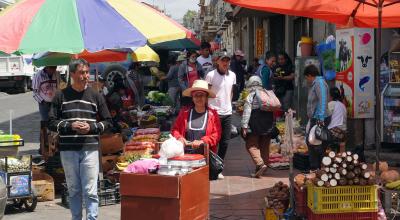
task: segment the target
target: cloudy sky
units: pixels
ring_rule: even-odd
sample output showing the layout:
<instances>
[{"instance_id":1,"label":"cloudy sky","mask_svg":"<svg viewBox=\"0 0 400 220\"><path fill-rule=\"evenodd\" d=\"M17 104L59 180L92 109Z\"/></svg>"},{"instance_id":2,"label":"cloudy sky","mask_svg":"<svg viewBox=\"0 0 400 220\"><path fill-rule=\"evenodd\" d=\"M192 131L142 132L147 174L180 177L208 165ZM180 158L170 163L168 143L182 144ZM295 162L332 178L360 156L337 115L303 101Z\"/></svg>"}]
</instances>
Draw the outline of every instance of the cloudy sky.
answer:
<instances>
[{"instance_id":1,"label":"cloudy sky","mask_svg":"<svg viewBox=\"0 0 400 220\"><path fill-rule=\"evenodd\" d=\"M193 10L198 11L199 7L198 6L199 0L142 0L142 2L145 2L150 4L154 4L158 6L162 9L164 8L164 4L168 15L169 14L173 16L172 17L176 20L180 20L186 12L188 10Z\"/></svg>"}]
</instances>

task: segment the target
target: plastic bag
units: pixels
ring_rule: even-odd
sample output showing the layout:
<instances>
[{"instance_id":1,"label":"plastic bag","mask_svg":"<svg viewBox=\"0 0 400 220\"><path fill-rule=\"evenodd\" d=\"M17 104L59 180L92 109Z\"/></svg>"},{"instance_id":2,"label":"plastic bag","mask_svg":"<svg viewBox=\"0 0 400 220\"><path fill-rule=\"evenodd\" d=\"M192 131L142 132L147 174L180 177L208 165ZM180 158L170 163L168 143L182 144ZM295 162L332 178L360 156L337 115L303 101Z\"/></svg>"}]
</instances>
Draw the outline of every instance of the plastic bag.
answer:
<instances>
[{"instance_id":1,"label":"plastic bag","mask_svg":"<svg viewBox=\"0 0 400 220\"><path fill-rule=\"evenodd\" d=\"M170 134L170 138L163 142L163 143L159 152L160 157L165 158L170 158L178 156L183 156L184 154L184 148L183 144L172 136Z\"/></svg>"},{"instance_id":2,"label":"plastic bag","mask_svg":"<svg viewBox=\"0 0 400 220\"><path fill-rule=\"evenodd\" d=\"M142 160L139 160L134 162L130 164L125 168L124 172L128 173L147 174L151 171L157 170L159 166L160 165L158 161L153 159L146 159Z\"/></svg>"},{"instance_id":3,"label":"plastic bag","mask_svg":"<svg viewBox=\"0 0 400 220\"><path fill-rule=\"evenodd\" d=\"M218 175L222 172L224 168L224 164L222 159L216 154L214 152L210 151L209 156L209 178L210 180L214 180L218 179Z\"/></svg>"},{"instance_id":4,"label":"plastic bag","mask_svg":"<svg viewBox=\"0 0 400 220\"><path fill-rule=\"evenodd\" d=\"M231 139L236 138L238 135L239 137L239 130L236 126L232 124L231 127Z\"/></svg>"}]
</instances>

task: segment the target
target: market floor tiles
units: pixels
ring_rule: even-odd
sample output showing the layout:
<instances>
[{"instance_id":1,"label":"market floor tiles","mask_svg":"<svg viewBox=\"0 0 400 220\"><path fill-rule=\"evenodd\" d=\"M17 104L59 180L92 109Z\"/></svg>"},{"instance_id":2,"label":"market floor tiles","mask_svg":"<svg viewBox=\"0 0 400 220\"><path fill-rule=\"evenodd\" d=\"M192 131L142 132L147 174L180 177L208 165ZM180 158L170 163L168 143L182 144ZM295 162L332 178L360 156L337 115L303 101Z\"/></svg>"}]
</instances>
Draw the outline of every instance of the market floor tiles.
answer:
<instances>
[{"instance_id":1,"label":"market floor tiles","mask_svg":"<svg viewBox=\"0 0 400 220\"><path fill-rule=\"evenodd\" d=\"M245 148L243 140L239 138L236 138L231 141L225 161L224 179L213 181L210 184L210 220L259 220L263 219L263 211L265 204L266 189L273 186L276 182L280 181L288 183L288 171L284 170L283 171L271 170L272 169L267 170L262 178L251 178L251 174L254 170L255 166L252 161Z\"/></svg>"}]
</instances>

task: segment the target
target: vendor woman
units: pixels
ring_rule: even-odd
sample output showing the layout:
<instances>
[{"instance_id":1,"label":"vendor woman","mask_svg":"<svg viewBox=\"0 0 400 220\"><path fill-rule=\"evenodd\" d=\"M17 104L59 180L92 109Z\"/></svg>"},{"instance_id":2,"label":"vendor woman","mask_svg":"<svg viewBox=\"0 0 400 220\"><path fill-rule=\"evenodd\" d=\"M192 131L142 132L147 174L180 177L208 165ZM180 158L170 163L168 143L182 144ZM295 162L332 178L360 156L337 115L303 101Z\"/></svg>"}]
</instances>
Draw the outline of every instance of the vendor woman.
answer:
<instances>
[{"instance_id":1,"label":"vendor woman","mask_svg":"<svg viewBox=\"0 0 400 220\"><path fill-rule=\"evenodd\" d=\"M217 145L221 136L221 126L218 114L215 110L208 107L207 102L208 98L215 98L216 96L212 91L208 89L208 83L203 80L195 80L192 87L183 91L183 96L192 97L194 105L183 107L180 111L171 132L173 136L187 146L190 141L192 144L192 148L196 149L205 144L209 146L210 150L216 153L217 151Z\"/></svg>"}]
</instances>

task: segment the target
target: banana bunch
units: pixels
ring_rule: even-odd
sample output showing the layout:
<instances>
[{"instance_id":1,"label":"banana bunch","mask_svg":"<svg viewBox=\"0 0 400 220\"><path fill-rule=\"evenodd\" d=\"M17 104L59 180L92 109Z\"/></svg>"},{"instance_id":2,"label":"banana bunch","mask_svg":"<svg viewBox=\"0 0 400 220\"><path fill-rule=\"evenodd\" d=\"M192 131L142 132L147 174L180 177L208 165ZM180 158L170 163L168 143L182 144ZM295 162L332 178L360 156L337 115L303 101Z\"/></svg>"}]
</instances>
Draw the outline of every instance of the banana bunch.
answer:
<instances>
[{"instance_id":1,"label":"banana bunch","mask_svg":"<svg viewBox=\"0 0 400 220\"><path fill-rule=\"evenodd\" d=\"M400 180L396 180L398 181L391 182L386 184L385 187L389 189L395 189L400 190Z\"/></svg>"},{"instance_id":2,"label":"banana bunch","mask_svg":"<svg viewBox=\"0 0 400 220\"><path fill-rule=\"evenodd\" d=\"M277 129L278 127L279 132L283 137L285 133L285 123L283 122L277 122L276 125Z\"/></svg>"},{"instance_id":3,"label":"banana bunch","mask_svg":"<svg viewBox=\"0 0 400 220\"><path fill-rule=\"evenodd\" d=\"M116 165L116 167L118 171L122 171L126 169L125 168L130 164L127 162L118 162Z\"/></svg>"},{"instance_id":4,"label":"banana bunch","mask_svg":"<svg viewBox=\"0 0 400 220\"><path fill-rule=\"evenodd\" d=\"M302 145L297 148L297 152L302 153L304 154L308 152L308 148L307 145Z\"/></svg>"},{"instance_id":5,"label":"banana bunch","mask_svg":"<svg viewBox=\"0 0 400 220\"><path fill-rule=\"evenodd\" d=\"M240 93L239 100L246 100L247 96L249 95L249 91L245 89Z\"/></svg>"}]
</instances>

